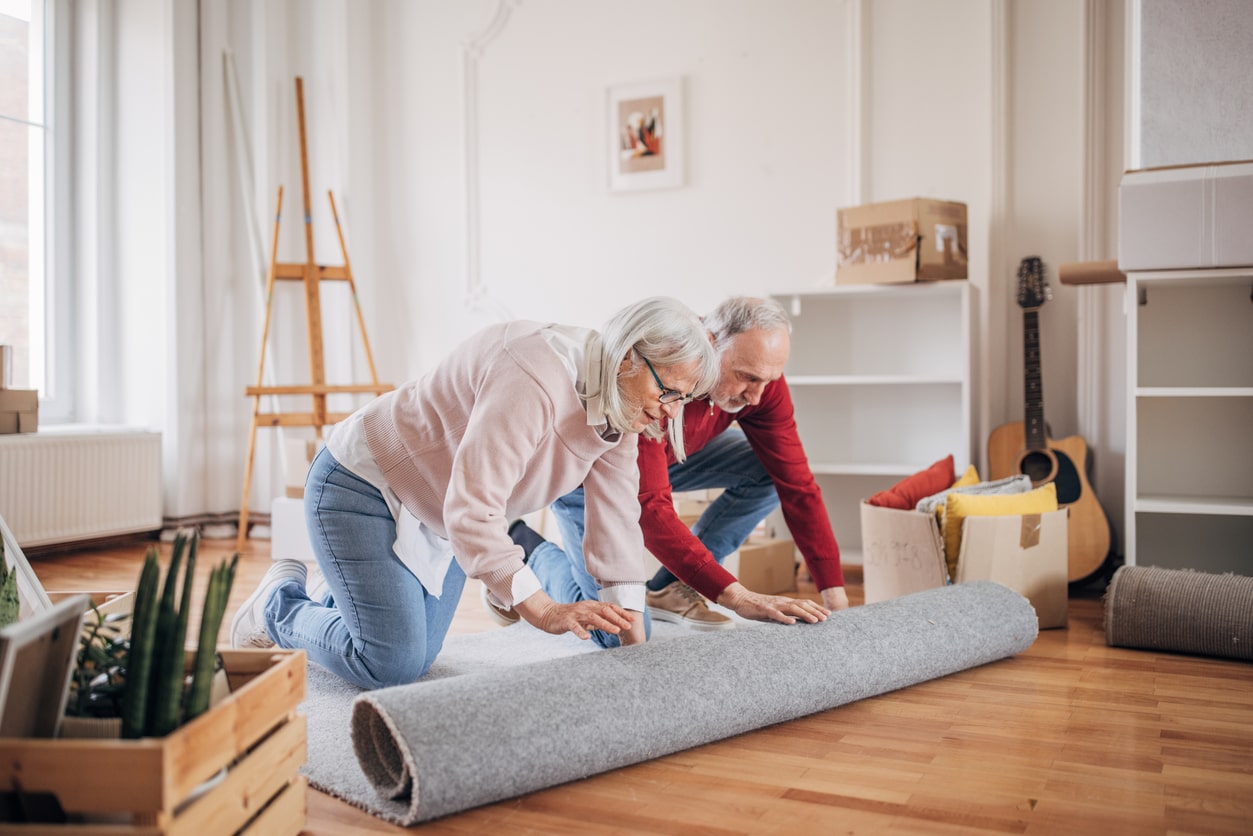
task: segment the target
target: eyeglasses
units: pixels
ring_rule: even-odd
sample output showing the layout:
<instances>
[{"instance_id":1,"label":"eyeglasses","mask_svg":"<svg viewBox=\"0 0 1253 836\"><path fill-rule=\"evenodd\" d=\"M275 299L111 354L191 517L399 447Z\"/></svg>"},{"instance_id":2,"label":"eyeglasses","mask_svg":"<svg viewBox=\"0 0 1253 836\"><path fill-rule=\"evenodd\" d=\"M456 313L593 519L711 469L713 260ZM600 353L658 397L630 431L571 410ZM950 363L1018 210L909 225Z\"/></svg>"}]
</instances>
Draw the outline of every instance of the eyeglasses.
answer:
<instances>
[{"instance_id":1,"label":"eyeglasses","mask_svg":"<svg viewBox=\"0 0 1253 836\"><path fill-rule=\"evenodd\" d=\"M678 402L687 402L693 398L693 394L685 394L679 391L665 386L660 379L650 361L645 357L643 357L644 361L651 373L660 391L658 399L661 404L668 404Z\"/></svg>"}]
</instances>

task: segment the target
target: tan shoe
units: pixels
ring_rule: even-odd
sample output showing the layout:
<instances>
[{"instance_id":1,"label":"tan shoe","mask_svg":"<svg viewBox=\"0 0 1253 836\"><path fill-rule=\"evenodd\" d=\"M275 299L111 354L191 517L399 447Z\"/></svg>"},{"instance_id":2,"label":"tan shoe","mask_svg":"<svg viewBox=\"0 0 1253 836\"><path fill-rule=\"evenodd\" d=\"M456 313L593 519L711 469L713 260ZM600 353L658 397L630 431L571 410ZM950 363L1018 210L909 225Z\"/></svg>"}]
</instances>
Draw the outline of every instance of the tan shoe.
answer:
<instances>
[{"instance_id":1,"label":"tan shoe","mask_svg":"<svg viewBox=\"0 0 1253 836\"><path fill-rule=\"evenodd\" d=\"M689 586L676 580L659 591L646 590L646 602L649 615L654 619L678 624L696 630L716 630L734 627L734 622L726 616L710 610L704 598Z\"/></svg>"}]
</instances>

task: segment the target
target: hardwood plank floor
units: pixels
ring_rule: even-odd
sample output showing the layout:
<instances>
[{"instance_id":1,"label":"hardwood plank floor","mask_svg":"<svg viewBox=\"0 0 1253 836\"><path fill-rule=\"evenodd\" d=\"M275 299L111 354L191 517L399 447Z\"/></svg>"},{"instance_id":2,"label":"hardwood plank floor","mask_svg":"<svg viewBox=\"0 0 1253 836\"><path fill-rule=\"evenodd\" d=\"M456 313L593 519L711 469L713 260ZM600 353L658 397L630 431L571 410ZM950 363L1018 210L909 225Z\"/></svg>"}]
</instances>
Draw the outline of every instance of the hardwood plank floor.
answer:
<instances>
[{"instance_id":1,"label":"hardwood plank floor","mask_svg":"<svg viewBox=\"0 0 1253 836\"><path fill-rule=\"evenodd\" d=\"M1018 657L801 719L422 825L422 833L653 833L657 834L882 833L1248 834L1253 831L1253 664L1106 647L1099 589L1073 595L1068 629L1043 631L1034 645ZM33 568L49 591L132 589L148 540L31 556ZM311 792L306 833L319 835L408 833L321 793ZM233 613L269 566L269 542L253 539L243 555L222 638ZM454 634L497 629L478 602L478 586L470 581L453 624ZM203 584L210 566L233 552L234 540L201 542L199 583ZM850 599L862 602L856 566L850 568Z\"/></svg>"}]
</instances>

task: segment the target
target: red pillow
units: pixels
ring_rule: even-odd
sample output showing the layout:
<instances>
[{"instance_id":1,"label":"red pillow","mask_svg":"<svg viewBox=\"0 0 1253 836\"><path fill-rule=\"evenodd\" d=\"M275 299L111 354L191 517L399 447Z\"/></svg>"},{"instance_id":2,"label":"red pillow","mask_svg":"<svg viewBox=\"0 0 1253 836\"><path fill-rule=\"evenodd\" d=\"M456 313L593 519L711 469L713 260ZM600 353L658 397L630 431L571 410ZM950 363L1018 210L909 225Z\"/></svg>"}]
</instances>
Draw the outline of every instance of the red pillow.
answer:
<instances>
[{"instance_id":1,"label":"red pillow","mask_svg":"<svg viewBox=\"0 0 1253 836\"><path fill-rule=\"evenodd\" d=\"M871 496L867 501L870 505L906 510L914 509L918 501L926 497L950 488L956 480L953 456L950 454L924 470L907 477L888 489Z\"/></svg>"}]
</instances>

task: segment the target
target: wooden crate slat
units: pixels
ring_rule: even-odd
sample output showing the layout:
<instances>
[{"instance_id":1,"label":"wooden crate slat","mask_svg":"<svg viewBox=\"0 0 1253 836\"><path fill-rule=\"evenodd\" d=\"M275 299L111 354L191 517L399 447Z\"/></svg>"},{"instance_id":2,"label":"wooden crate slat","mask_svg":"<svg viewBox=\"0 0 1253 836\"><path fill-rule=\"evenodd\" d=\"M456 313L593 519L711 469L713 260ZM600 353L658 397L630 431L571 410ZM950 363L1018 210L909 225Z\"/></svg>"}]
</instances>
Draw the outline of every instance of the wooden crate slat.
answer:
<instances>
[{"instance_id":1,"label":"wooden crate slat","mask_svg":"<svg viewBox=\"0 0 1253 836\"><path fill-rule=\"evenodd\" d=\"M170 836L199 836L210 833L235 833L245 826L251 819L297 777L298 768L305 762L307 721L304 715L296 715L292 720L283 724L269 737L230 770L222 784L194 801L184 810L179 811L169 829Z\"/></svg>"},{"instance_id":2,"label":"wooden crate slat","mask_svg":"<svg viewBox=\"0 0 1253 836\"><path fill-rule=\"evenodd\" d=\"M303 831L307 815L307 780L301 775L297 780L288 786L243 832L247 836L297 836Z\"/></svg>"}]
</instances>

